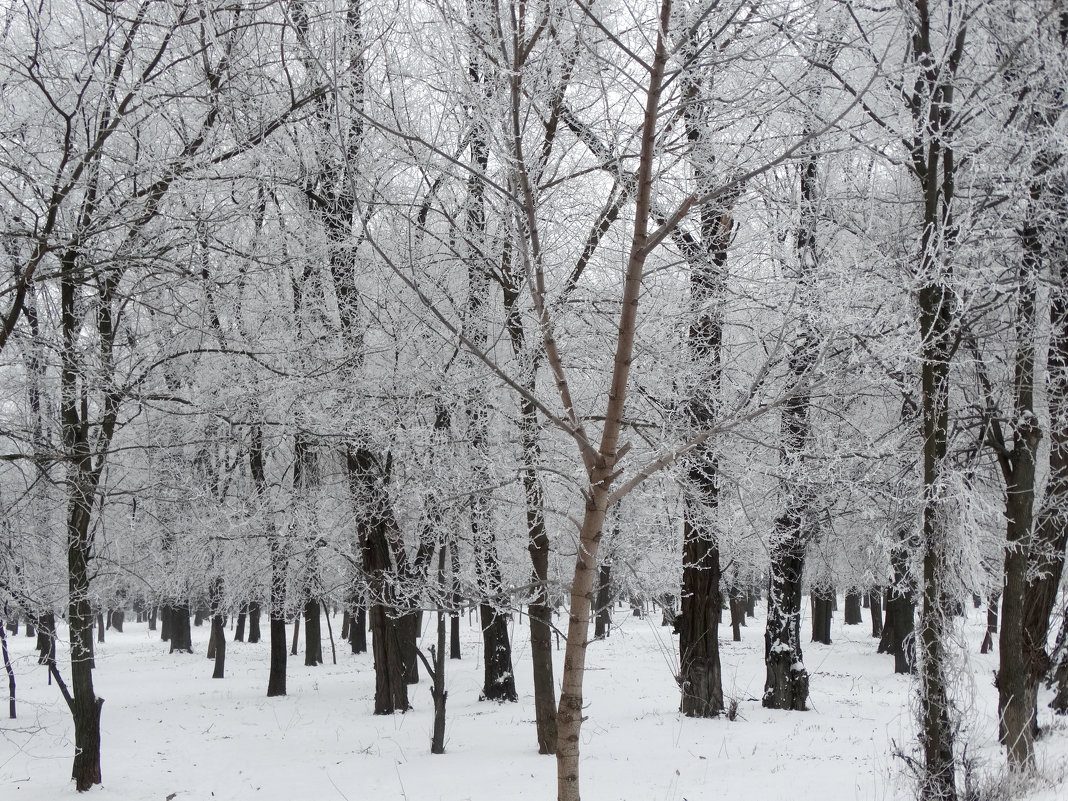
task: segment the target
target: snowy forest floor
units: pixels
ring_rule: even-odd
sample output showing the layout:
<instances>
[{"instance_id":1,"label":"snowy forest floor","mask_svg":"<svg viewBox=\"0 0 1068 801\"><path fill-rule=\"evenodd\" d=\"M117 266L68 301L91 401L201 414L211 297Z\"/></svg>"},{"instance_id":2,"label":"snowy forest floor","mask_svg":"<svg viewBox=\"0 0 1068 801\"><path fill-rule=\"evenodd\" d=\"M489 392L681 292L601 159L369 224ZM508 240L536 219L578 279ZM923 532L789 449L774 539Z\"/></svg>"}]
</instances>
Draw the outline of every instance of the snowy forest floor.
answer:
<instances>
[{"instance_id":1,"label":"snowy forest floor","mask_svg":"<svg viewBox=\"0 0 1068 801\"><path fill-rule=\"evenodd\" d=\"M102 784L89 797L152 801L205 799L277 801L387 799L402 801L504 801L555 797L555 759L536 754L527 622L516 617L513 632L519 704L478 702L481 679L479 630L465 618L463 660L449 662L446 755L429 754L432 708L427 678L409 690L414 711L389 717L372 716L373 672L370 654L352 655L346 643L337 642L337 665L332 664L324 627L325 666L305 668L302 656L289 658L288 697L267 700L268 644L228 643L226 679L211 680L212 663L205 658L208 625L194 629L195 655L171 654L145 624L130 623L97 646L96 687L102 698ZM737 719L696 720L680 716L674 675L678 641L653 613L643 620L618 607L610 638L590 645L585 695L589 717L583 728L581 780L584 798L599 801L698 801L716 798L789 798L793 801L910 798L914 789L904 754L915 755L914 686L909 677L894 675L892 658L876 654L866 610L862 625L845 626L836 612L832 645L807 644L804 658L811 675L811 712L771 712L759 706L764 677L762 615L750 620L739 644L730 641L730 625L721 626L724 693L739 704ZM32 638L8 636L18 685L18 720L0 719L0 799L42 801L77 796L69 778L73 746L72 722L56 687L47 686L45 668L37 666ZM957 748L965 757L974 791L996 788L1005 760L996 738L995 655L978 655L986 613L971 609L957 631L963 642L957 685L962 722ZM1045 691L1040 698L1040 723L1047 733L1037 742L1039 774L1028 786L1013 788L1012 796L1042 801L1068 798L1068 720L1053 717ZM431 642L433 615L427 615L424 644ZM560 674L563 651L556 651L554 668ZM997 792L975 798L1006 798Z\"/></svg>"}]
</instances>

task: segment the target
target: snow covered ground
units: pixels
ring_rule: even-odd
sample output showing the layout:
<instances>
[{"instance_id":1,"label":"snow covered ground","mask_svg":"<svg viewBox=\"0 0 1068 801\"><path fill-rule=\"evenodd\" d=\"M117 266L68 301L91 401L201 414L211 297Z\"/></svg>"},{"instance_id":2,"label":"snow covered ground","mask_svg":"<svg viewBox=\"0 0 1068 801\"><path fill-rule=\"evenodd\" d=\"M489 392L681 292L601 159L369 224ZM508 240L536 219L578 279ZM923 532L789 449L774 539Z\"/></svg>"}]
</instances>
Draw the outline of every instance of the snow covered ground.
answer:
<instances>
[{"instance_id":1,"label":"snow covered ground","mask_svg":"<svg viewBox=\"0 0 1068 801\"><path fill-rule=\"evenodd\" d=\"M194 629L195 655L171 655L145 624L127 623L123 635L110 630L97 651L96 687L105 700L102 719L102 784L89 797L129 800L255 799L259 801L393 799L408 801L501 801L555 798L555 759L537 755L526 617L513 626L519 704L480 703L479 629L466 623L463 660L447 662L449 692L446 755L429 754L432 708L427 680L410 689L414 711L390 717L372 716L373 674L370 654L354 655L339 641L335 666L325 643L326 665L307 669L301 657L290 657L287 698L266 699L268 644L228 643L226 679L211 680L212 664L205 656L208 626ZM911 680L893 674L892 658L876 654L869 623L845 627L836 613L832 646L808 644L804 653L811 676L811 712L771 712L759 706L763 680L762 616L750 621L741 643L731 643L729 626L721 627L724 694L738 702L737 719L694 720L680 716L673 676L677 642L654 614L643 620L617 608L611 638L589 647L581 775L583 797L592 801L700 801L704 799L835 801L909 798L913 792L906 759L893 753L915 754ZM49 801L77 795L69 779L74 737L68 711L32 652L33 639L8 635L18 683L18 721L0 720L0 800ZM968 651L961 659L959 703L964 725L959 741L976 781L988 787L1004 765L995 727L996 692L991 682L997 656L977 654L984 623L976 609L959 629ZM1039 777L1020 793L1036 801L1068 800L1068 721L1056 718L1040 703L1041 724L1053 730L1038 742Z\"/></svg>"}]
</instances>

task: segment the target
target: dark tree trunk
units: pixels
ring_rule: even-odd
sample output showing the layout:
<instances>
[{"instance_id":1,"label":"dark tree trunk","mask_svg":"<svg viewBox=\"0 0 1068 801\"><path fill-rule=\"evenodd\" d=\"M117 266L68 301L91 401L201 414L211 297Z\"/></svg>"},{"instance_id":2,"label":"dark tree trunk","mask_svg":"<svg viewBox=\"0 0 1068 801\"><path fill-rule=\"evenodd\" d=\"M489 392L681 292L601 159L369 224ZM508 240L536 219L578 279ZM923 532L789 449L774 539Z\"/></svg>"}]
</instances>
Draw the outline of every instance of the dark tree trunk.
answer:
<instances>
[{"instance_id":1,"label":"dark tree trunk","mask_svg":"<svg viewBox=\"0 0 1068 801\"><path fill-rule=\"evenodd\" d=\"M336 665L337 663L335 642L332 631L330 606L326 604L326 612L325 617L331 649L332 659L332 664Z\"/></svg>"},{"instance_id":2,"label":"dark tree trunk","mask_svg":"<svg viewBox=\"0 0 1068 801\"><path fill-rule=\"evenodd\" d=\"M361 604L355 610L350 618L349 639L352 651L354 654L367 652L367 610L365 606Z\"/></svg>"},{"instance_id":3,"label":"dark tree trunk","mask_svg":"<svg viewBox=\"0 0 1068 801\"><path fill-rule=\"evenodd\" d=\"M148 631L157 631L157 614L158 606L153 605L148 614Z\"/></svg>"},{"instance_id":4,"label":"dark tree trunk","mask_svg":"<svg viewBox=\"0 0 1068 801\"><path fill-rule=\"evenodd\" d=\"M170 612L171 626L170 653L179 652L193 653L191 638L190 613L188 605L181 604L172 606Z\"/></svg>"},{"instance_id":5,"label":"dark tree trunk","mask_svg":"<svg viewBox=\"0 0 1068 801\"><path fill-rule=\"evenodd\" d=\"M520 436L523 448L523 461L521 479L523 484L527 529L527 548L531 560L533 589L528 608L538 748L540 754L555 754L557 736L555 683L552 666L551 611L548 605L548 573L549 541L544 522L544 504L543 491L536 467L540 460L539 421L536 407L528 398L520 398ZM525 281L524 273L513 269L515 261L508 258L502 286L507 328L514 356L523 364L533 364L526 345L526 335L519 300ZM450 658L459 658L459 618L453 614ZM536 390L536 368L532 367L525 377L524 384L533 396ZM458 556L453 548L453 576L458 574ZM459 598L454 598L454 603L458 608Z\"/></svg>"},{"instance_id":6,"label":"dark tree trunk","mask_svg":"<svg viewBox=\"0 0 1068 801\"><path fill-rule=\"evenodd\" d=\"M659 603L662 611L662 617L661 626L670 626L674 629L678 615L675 597L673 593L668 592L661 595Z\"/></svg>"},{"instance_id":7,"label":"dark tree trunk","mask_svg":"<svg viewBox=\"0 0 1068 801\"><path fill-rule=\"evenodd\" d=\"M719 536L719 465L715 445L707 440L685 458L682 559L683 575L680 596L680 613L675 625L680 635L679 681L681 692L681 710L686 716L713 717L724 709L718 635L722 612ZM699 205L695 226L689 230L679 229L676 241L689 268L689 325L687 348L693 380L684 399L687 421L692 431L707 430L720 421L723 333L728 251L736 225L731 211L738 194L733 193ZM713 188L713 147L707 109L714 101L710 93L711 77L686 68L680 74L684 82L684 95L687 99L682 108L694 191L703 196ZM703 30L695 26L681 44L684 58L696 61L696 54L707 44Z\"/></svg>"},{"instance_id":8,"label":"dark tree trunk","mask_svg":"<svg viewBox=\"0 0 1068 801\"><path fill-rule=\"evenodd\" d=\"M421 616L421 612L408 612L400 617L397 623L401 646L402 659L405 669L405 681L410 685L419 684L418 659L418 654L417 642L420 632L419 620Z\"/></svg>"},{"instance_id":9,"label":"dark tree trunk","mask_svg":"<svg viewBox=\"0 0 1068 801\"><path fill-rule=\"evenodd\" d=\"M214 664L213 679L220 679L224 678L226 645L225 638L225 628L224 619L221 614L216 613L212 618L212 632L211 637L214 644Z\"/></svg>"},{"instance_id":10,"label":"dark tree trunk","mask_svg":"<svg viewBox=\"0 0 1068 801\"><path fill-rule=\"evenodd\" d=\"M772 548L767 626L765 636L765 658L767 674L762 704L766 708L801 711L806 710L809 684L807 672L804 667L799 633L804 553L803 523L797 511L782 516L776 523L777 536Z\"/></svg>"},{"instance_id":11,"label":"dark tree trunk","mask_svg":"<svg viewBox=\"0 0 1068 801\"><path fill-rule=\"evenodd\" d=\"M169 604L164 604L160 609L161 618L160 637L161 641L167 642L171 639L173 623L173 607Z\"/></svg>"},{"instance_id":12,"label":"dark tree trunk","mask_svg":"<svg viewBox=\"0 0 1068 801\"><path fill-rule=\"evenodd\" d=\"M96 614L96 637L98 643L105 643L105 631L106 627L104 615L101 613ZM17 633L17 621L15 632Z\"/></svg>"},{"instance_id":13,"label":"dark tree trunk","mask_svg":"<svg viewBox=\"0 0 1068 801\"><path fill-rule=\"evenodd\" d=\"M245 638L246 621L248 605L243 604L237 616L236 627L234 638L234 642L243 642Z\"/></svg>"},{"instance_id":14,"label":"dark tree trunk","mask_svg":"<svg viewBox=\"0 0 1068 801\"><path fill-rule=\"evenodd\" d=\"M1054 697L1049 706L1056 714L1063 715L1068 714L1068 602L1062 608L1061 624L1052 654L1048 685L1054 692Z\"/></svg>"},{"instance_id":15,"label":"dark tree trunk","mask_svg":"<svg viewBox=\"0 0 1068 801\"><path fill-rule=\"evenodd\" d=\"M299 638L301 619L299 612L294 618L292 639L290 651L290 655L297 655L298 653Z\"/></svg>"},{"instance_id":16,"label":"dark tree trunk","mask_svg":"<svg viewBox=\"0 0 1068 801\"><path fill-rule=\"evenodd\" d=\"M479 607L480 619L483 631L483 650L485 662L484 685L479 700L491 700L501 702L514 702L518 699L512 667L511 650L508 638L508 616L487 603L481 603Z\"/></svg>"},{"instance_id":17,"label":"dark tree trunk","mask_svg":"<svg viewBox=\"0 0 1068 801\"><path fill-rule=\"evenodd\" d=\"M915 607L913 582L908 573L907 561L910 549L919 547L918 536L903 529L899 534L897 542L891 552L891 561L895 579L887 591L885 618L882 637L877 652L892 654L895 659L895 674L908 674L915 671Z\"/></svg>"},{"instance_id":18,"label":"dark tree trunk","mask_svg":"<svg viewBox=\"0 0 1068 801\"><path fill-rule=\"evenodd\" d=\"M686 520L684 524L684 549L681 611L676 622L680 637L680 686L682 695L680 709L686 716L713 717L723 712L722 680L718 648L718 629L721 606L719 552L714 536L709 529L702 532L695 529L693 522ZM706 455L708 461L714 461L713 457Z\"/></svg>"},{"instance_id":19,"label":"dark tree trunk","mask_svg":"<svg viewBox=\"0 0 1068 801\"><path fill-rule=\"evenodd\" d=\"M272 608L269 624L270 644L270 667L267 691L267 697L286 696L286 684L287 646L284 613L276 614Z\"/></svg>"},{"instance_id":20,"label":"dark tree trunk","mask_svg":"<svg viewBox=\"0 0 1068 801\"><path fill-rule=\"evenodd\" d=\"M8 676L9 698L9 718L13 720L17 718L16 709L16 683L14 671L12 667L9 654L6 634L2 625L0 625L0 650L2 650L2 656L5 669Z\"/></svg>"},{"instance_id":21,"label":"dark tree trunk","mask_svg":"<svg viewBox=\"0 0 1068 801\"><path fill-rule=\"evenodd\" d=\"M110 613L110 625L114 628L117 633L123 633L123 628L125 620L125 613L123 609L117 609Z\"/></svg>"},{"instance_id":22,"label":"dark tree trunk","mask_svg":"<svg viewBox=\"0 0 1068 801\"><path fill-rule=\"evenodd\" d=\"M1048 355L1047 393L1050 416L1050 441L1049 474L1044 502L1036 520L1031 546L1024 600L1022 636L1026 671L1028 703L1037 704L1038 683L1051 672L1060 678L1054 708L1063 697L1064 655L1058 665L1046 651L1050 619L1065 563L1065 550L1068 545L1068 285L1068 252L1063 231L1063 222L1068 206L1068 189L1062 176L1058 181L1033 186L1031 214L1023 231L1025 249L1038 264L1047 263L1053 276L1049 286L1051 328ZM1061 14L1060 25L1062 46L1068 38L1068 15ZM1039 156L1041 168L1050 158L1049 153ZM1063 648L1064 625L1057 639ZM1031 715L1037 722L1037 708Z\"/></svg>"},{"instance_id":23,"label":"dark tree trunk","mask_svg":"<svg viewBox=\"0 0 1068 801\"><path fill-rule=\"evenodd\" d=\"M267 690L267 697L286 696L286 665L287 661L285 621L285 606L287 559L281 539L269 512L266 512L265 531L269 555L270 577L270 605L269 610L270 632L270 666ZM258 423L251 425L249 456L250 468L259 502L264 505L270 493L265 472L265 457L262 432L262 427ZM260 602L251 602L250 607L250 642L259 641Z\"/></svg>"},{"instance_id":24,"label":"dark tree trunk","mask_svg":"<svg viewBox=\"0 0 1068 801\"><path fill-rule=\"evenodd\" d=\"M38 623L38 631L36 649L39 654L38 664L51 667L56 665L56 648L55 617L54 613L50 612L40 616Z\"/></svg>"},{"instance_id":25,"label":"dark tree trunk","mask_svg":"<svg viewBox=\"0 0 1068 801\"><path fill-rule=\"evenodd\" d=\"M608 637L611 624L611 617L610 564L602 563L599 568L597 596L595 607L595 639L604 639Z\"/></svg>"},{"instance_id":26,"label":"dark tree trunk","mask_svg":"<svg viewBox=\"0 0 1068 801\"><path fill-rule=\"evenodd\" d=\"M994 636L998 634L999 614L1000 592L992 593L988 598L987 605L987 623L986 632L979 651L983 654L988 653L993 648Z\"/></svg>"},{"instance_id":27,"label":"dark tree trunk","mask_svg":"<svg viewBox=\"0 0 1068 801\"><path fill-rule=\"evenodd\" d=\"M249 612L249 629L248 642L251 644L258 643L261 638L260 622L261 616L261 604L257 601L251 601L248 606Z\"/></svg>"},{"instance_id":28,"label":"dark tree trunk","mask_svg":"<svg viewBox=\"0 0 1068 801\"><path fill-rule=\"evenodd\" d=\"M445 686L446 613L440 602L436 612L436 647L431 645L430 650L432 662L427 660L419 653L432 680L431 693L434 706L434 720L431 747L431 754L444 754L447 692ZM438 586L441 592L441 598L445 599L445 580L446 548L443 543L439 548L438 557Z\"/></svg>"},{"instance_id":29,"label":"dark tree trunk","mask_svg":"<svg viewBox=\"0 0 1068 801\"><path fill-rule=\"evenodd\" d=\"M350 617L350 612L346 608L343 614L342 626L340 632L340 637L342 640L347 642L349 639Z\"/></svg>"},{"instance_id":30,"label":"dark tree trunk","mask_svg":"<svg viewBox=\"0 0 1068 801\"><path fill-rule=\"evenodd\" d=\"M410 708L407 691L407 670L404 666L399 632L396 620L388 617L386 605L379 603L372 603L370 610L370 621L376 680L374 711L376 715L391 714L397 711L405 712Z\"/></svg>"},{"instance_id":31,"label":"dark tree trunk","mask_svg":"<svg viewBox=\"0 0 1068 801\"><path fill-rule=\"evenodd\" d=\"M834 599L836 594L832 588L814 586L811 593L812 609L812 641L827 645L831 645L831 625L833 613Z\"/></svg>"},{"instance_id":32,"label":"dark tree trunk","mask_svg":"<svg viewBox=\"0 0 1068 801\"><path fill-rule=\"evenodd\" d=\"M857 625L862 624L861 593L858 589L854 588L846 592L845 600L844 623L847 625Z\"/></svg>"},{"instance_id":33,"label":"dark tree trunk","mask_svg":"<svg viewBox=\"0 0 1068 801\"><path fill-rule=\"evenodd\" d=\"M883 633L884 625L883 620L882 589L879 587L874 587L867 593L868 605L870 611L872 627L872 638L881 638Z\"/></svg>"},{"instance_id":34,"label":"dark tree trunk","mask_svg":"<svg viewBox=\"0 0 1068 801\"><path fill-rule=\"evenodd\" d=\"M729 603L732 631L732 640L739 643L742 639L740 629L746 625L745 620L745 600L744 596L732 587L729 591L730 598Z\"/></svg>"},{"instance_id":35,"label":"dark tree trunk","mask_svg":"<svg viewBox=\"0 0 1068 801\"><path fill-rule=\"evenodd\" d=\"M458 611L452 611L450 614L450 659L454 659L458 660L462 658L461 650L460 629L460 615ZM458 608L454 605L454 610Z\"/></svg>"},{"instance_id":36,"label":"dark tree trunk","mask_svg":"<svg viewBox=\"0 0 1068 801\"><path fill-rule=\"evenodd\" d=\"M390 538L400 541L400 532L392 512L388 491L388 478L378 458L368 450L349 445L346 462L351 495L353 499L364 569L369 579L369 617L376 681L374 714L389 714L410 709L407 691L407 668L404 663L401 635L392 578L396 575L391 556ZM362 631L362 626L356 625L357 630Z\"/></svg>"}]
</instances>

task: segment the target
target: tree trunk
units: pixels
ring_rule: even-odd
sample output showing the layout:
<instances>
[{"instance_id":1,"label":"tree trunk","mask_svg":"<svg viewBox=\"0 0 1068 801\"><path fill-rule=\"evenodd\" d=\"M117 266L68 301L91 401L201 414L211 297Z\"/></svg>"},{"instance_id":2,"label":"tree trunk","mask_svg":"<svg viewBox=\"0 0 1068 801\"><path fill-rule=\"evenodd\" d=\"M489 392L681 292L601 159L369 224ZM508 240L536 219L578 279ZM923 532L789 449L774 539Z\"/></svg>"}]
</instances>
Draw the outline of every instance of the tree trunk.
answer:
<instances>
[{"instance_id":1,"label":"tree trunk","mask_svg":"<svg viewBox=\"0 0 1068 801\"><path fill-rule=\"evenodd\" d=\"M811 439L811 396L803 387L819 351L819 334L811 324L805 324L793 343L788 362L790 387L797 390L782 406L780 426L783 511L776 521L771 545L767 624L765 635L766 680L762 703L765 708L806 711L810 677L804 666L800 638L802 583L807 542L817 534L813 518L813 493L806 475L805 453ZM818 155L813 151L806 156L800 171L799 223L795 245L798 256L798 287L805 305L816 303L811 293L819 263L816 244L819 192ZM806 135L811 133L810 124L806 123Z\"/></svg>"},{"instance_id":2,"label":"tree trunk","mask_svg":"<svg viewBox=\"0 0 1068 801\"><path fill-rule=\"evenodd\" d=\"M123 609L116 609L111 614L111 625L117 633L123 633L123 628L125 620L125 613Z\"/></svg>"},{"instance_id":3,"label":"tree trunk","mask_svg":"<svg viewBox=\"0 0 1068 801\"><path fill-rule=\"evenodd\" d=\"M190 611L187 604L171 605L170 612L170 653L178 652L193 653L191 640Z\"/></svg>"},{"instance_id":4,"label":"tree trunk","mask_svg":"<svg viewBox=\"0 0 1068 801\"><path fill-rule=\"evenodd\" d=\"M305 666L313 666L323 664L321 625L322 609L318 600L310 599L304 604L305 634Z\"/></svg>"},{"instance_id":5,"label":"tree trunk","mask_svg":"<svg viewBox=\"0 0 1068 801\"><path fill-rule=\"evenodd\" d=\"M247 615L248 603L242 605L237 617L236 626L234 637L234 642L243 642L245 638L245 632Z\"/></svg>"},{"instance_id":6,"label":"tree trunk","mask_svg":"<svg viewBox=\"0 0 1068 801\"><path fill-rule=\"evenodd\" d=\"M544 522L544 497L536 466L540 460L539 424L537 409L528 398L520 398L520 438L522 443L523 464L520 472L524 493L527 533L527 549L531 560L533 589L528 606L528 623L530 631L531 657L535 700L536 734L540 754L554 754L557 740L555 683L552 666L551 611L548 606L548 573L549 541ZM523 273L512 269L517 260L508 258L502 284L507 329L514 356L522 363L535 363L527 352L526 335L518 299L525 282ZM453 614L450 658L460 658L458 617ZM524 379L524 386L533 394L536 389L536 369L529 369ZM458 558L453 548L454 577L458 569Z\"/></svg>"},{"instance_id":7,"label":"tree trunk","mask_svg":"<svg viewBox=\"0 0 1068 801\"><path fill-rule=\"evenodd\" d=\"M287 559L282 541L269 511L264 509L265 518L264 525L269 556L270 576L270 606L269 610L270 630L270 666L267 690L267 697L286 696L286 660L285 601L287 570ZM249 456L250 469L255 485L257 498L261 506L266 504L269 492L265 471L265 456L261 426L257 423L251 426ZM250 643L259 640L260 602L251 602L250 607Z\"/></svg>"},{"instance_id":8,"label":"tree trunk","mask_svg":"<svg viewBox=\"0 0 1068 801\"><path fill-rule=\"evenodd\" d=\"M224 678L226 645L225 638L225 628L224 619L221 614L217 613L212 618L212 632L211 636L214 642L214 664L213 679L220 679Z\"/></svg>"},{"instance_id":9,"label":"tree trunk","mask_svg":"<svg viewBox=\"0 0 1068 801\"><path fill-rule=\"evenodd\" d=\"M872 626L872 638L881 638L883 633L884 626L883 622L882 591L881 587L873 587L867 594Z\"/></svg>"},{"instance_id":10,"label":"tree trunk","mask_svg":"<svg viewBox=\"0 0 1068 801\"><path fill-rule=\"evenodd\" d=\"M597 597L595 621L595 639L604 639L608 637L611 623L611 603L610 576L611 566L607 563L601 563L599 570L597 589Z\"/></svg>"},{"instance_id":11,"label":"tree trunk","mask_svg":"<svg viewBox=\"0 0 1068 801\"><path fill-rule=\"evenodd\" d=\"M9 718L13 720L17 718L16 709L16 683L14 671L12 667L9 654L6 634L2 625L0 625L0 650L2 650L2 656L5 669L8 676L9 698Z\"/></svg>"},{"instance_id":12,"label":"tree trunk","mask_svg":"<svg viewBox=\"0 0 1068 801\"><path fill-rule=\"evenodd\" d=\"M831 627L834 599L836 594L833 588L814 586L811 593L812 609L812 641L827 645L831 645Z\"/></svg>"},{"instance_id":13,"label":"tree trunk","mask_svg":"<svg viewBox=\"0 0 1068 801\"><path fill-rule=\"evenodd\" d=\"M287 646L284 613L276 614L272 605L269 624L270 644L270 667L267 691L267 697L286 696L286 678Z\"/></svg>"},{"instance_id":14,"label":"tree trunk","mask_svg":"<svg viewBox=\"0 0 1068 801\"><path fill-rule=\"evenodd\" d=\"M847 625L858 625L862 623L861 594L860 589L854 588L847 591L845 599L844 623Z\"/></svg>"},{"instance_id":15,"label":"tree trunk","mask_svg":"<svg viewBox=\"0 0 1068 801\"><path fill-rule=\"evenodd\" d=\"M173 616L171 604L165 604L160 607L161 622L160 633L160 640L163 642L170 642Z\"/></svg>"},{"instance_id":16,"label":"tree trunk","mask_svg":"<svg viewBox=\"0 0 1068 801\"><path fill-rule=\"evenodd\" d=\"M741 627L746 626L745 619L745 599L743 595L737 594L734 588L731 588L729 592L729 608L731 620L732 632L732 640L735 642L741 642Z\"/></svg>"},{"instance_id":17,"label":"tree trunk","mask_svg":"<svg viewBox=\"0 0 1068 801\"><path fill-rule=\"evenodd\" d=\"M994 635L998 634L999 622L999 606L1001 594L998 592L990 595L987 602L987 624L985 636L982 642L980 652L984 654L988 653L993 647L993 641Z\"/></svg>"},{"instance_id":18,"label":"tree trunk","mask_svg":"<svg viewBox=\"0 0 1068 801\"><path fill-rule=\"evenodd\" d=\"M51 667L56 665L56 650L55 615L51 611L38 618L38 631L36 649L39 653L38 664ZM51 682L51 673L49 678Z\"/></svg>"},{"instance_id":19,"label":"tree trunk","mask_svg":"<svg viewBox=\"0 0 1068 801\"><path fill-rule=\"evenodd\" d=\"M882 636L878 648L878 653L889 653L895 656L895 673L900 674L915 672L915 605L913 597L914 587L907 565L909 550L920 547L918 537L902 528L891 552L891 562L894 573L893 582L887 590L885 617Z\"/></svg>"},{"instance_id":20,"label":"tree trunk","mask_svg":"<svg viewBox=\"0 0 1068 801\"><path fill-rule=\"evenodd\" d=\"M301 618L299 613L294 617L292 639L290 651L290 655L298 655L299 636L301 625Z\"/></svg>"},{"instance_id":21,"label":"tree trunk","mask_svg":"<svg viewBox=\"0 0 1068 801\"><path fill-rule=\"evenodd\" d=\"M249 612L249 631L248 642L251 644L258 643L261 638L260 624L261 612L261 604L257 601L251 601L248 606Z\"/></svg>"},{"instance_id":22,"label":"tree trunk","mask_svg":"<svg viewBox=\"0 0 1068 801\"><path fill-rule=\"evenodd\" d=\"M352 650L354 654L367 652L367 608L361 603L355 610L350 619L349 640Z\"/></svg>"},{"instance_id":23,"label":"tree trunk","mask_svg":"<svg viewBox=\"0 0 1068 801\"><path fill-rule=\"evenodd\" d=\"M1032 184L1030 214L1022 232L1027 257L1039 265L1048 263L1052 279L1049 284L1051 329L1048 354L1047 394L1050 417L1050 442L1049 473L1044 502L1036 520L1029 554L1027 580L1024 594L1022 635L1027 701L1036 706L1038 685L1055 665L1046 651L1050 621L1065 563L1065 550L1068 545L1068 286L1067 249L1064 242L1063 221L1068 191L1063 178L1053 182ZM1060 35L1062 47L1068 37L1068 15L1061 13ZM1040 172L1052 156L1044 153L1039 156ZM1037 731L1037 712L1036 708L1031 714ZM1064 691L1058 687L1058 699Z\"/></svg>"}]
</instances>

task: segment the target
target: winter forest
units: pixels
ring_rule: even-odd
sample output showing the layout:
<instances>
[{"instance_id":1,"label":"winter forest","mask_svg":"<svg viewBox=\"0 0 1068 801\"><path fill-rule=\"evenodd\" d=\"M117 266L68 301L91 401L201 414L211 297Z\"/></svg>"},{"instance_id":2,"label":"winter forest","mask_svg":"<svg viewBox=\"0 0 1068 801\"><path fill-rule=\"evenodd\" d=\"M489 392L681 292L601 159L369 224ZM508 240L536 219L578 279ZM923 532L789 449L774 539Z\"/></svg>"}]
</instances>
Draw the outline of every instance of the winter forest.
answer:
<instances>
[{"instance_id":1,"label":"winter forest","mask_svg":"<svg viewBox=\"0 0 1068 801\"><path fill-rule=\"evenodd\" d=\"M1051 0L2 0L0 13L0 609L10 714L0 725L0 796L45 799L92 789L119 799L164 798L146 777L164 770L150 725L208 755L217 712L220 748L245 737L243 764L175 767L179 784L191 771L330 770L327 793L212 784L216 798L552 798L684 799L717 798L739 752L779 743L735 777L731 795L754 794L802 746L827 776L863 774L848 795L794 793L800 798L1051 799L1068 790L1068 589L1063 588L1068 509L1068 3ZM881 697L893 724L851 764L836 763L831 713L862 721ZM300 713L338 720L338 756L301 743ZM653 743L651 720L669 732L666 751Z\"/></svg>"}]
</instances>

